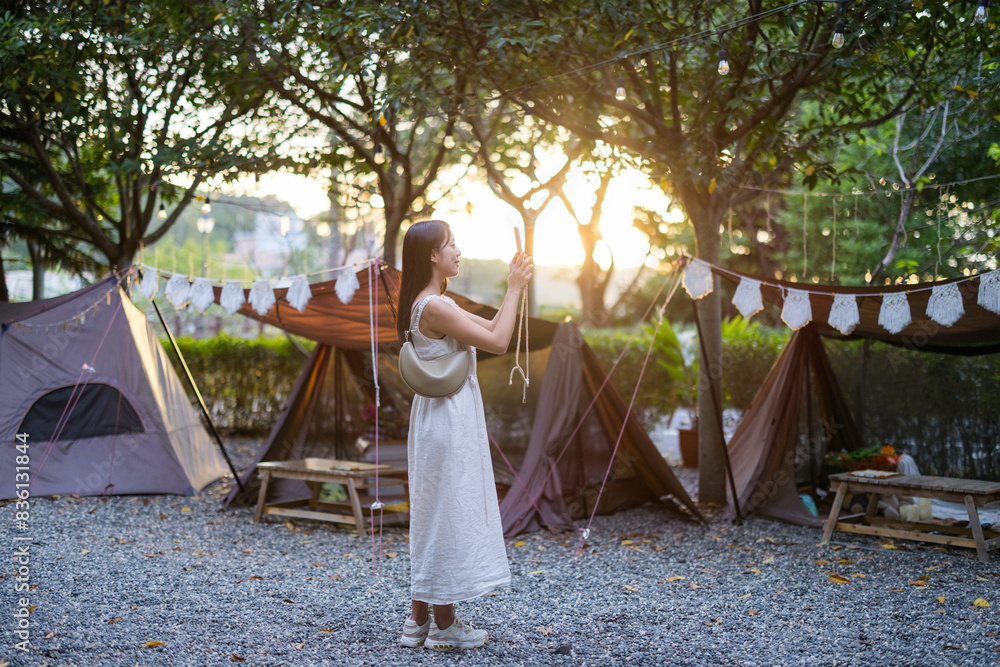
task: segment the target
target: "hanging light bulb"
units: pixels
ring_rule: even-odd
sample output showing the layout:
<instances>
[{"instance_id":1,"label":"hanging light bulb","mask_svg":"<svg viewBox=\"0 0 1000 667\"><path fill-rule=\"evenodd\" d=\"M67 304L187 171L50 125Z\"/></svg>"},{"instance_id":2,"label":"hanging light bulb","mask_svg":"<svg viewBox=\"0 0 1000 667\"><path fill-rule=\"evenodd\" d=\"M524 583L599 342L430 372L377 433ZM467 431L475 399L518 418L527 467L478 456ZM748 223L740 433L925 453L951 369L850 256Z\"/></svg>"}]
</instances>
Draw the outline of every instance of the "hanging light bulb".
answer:
<instances>
[{"instance_id":1,"label":"hanging light bulb","mask_svg":"<svg viewBox=\"0 0 1000 667\"><path fill-rule=\"evenodd\" d=\"M211 212L210 197L206 196L201 211L203 214L207 214Z\"/></svg>"},{"instance_id":2,"label":"hanging light bulb","mask_svg":"<svg viewBox=\"0 0 1000 667\"><path fill-rule=\"evenodd\" d=\"M981 23L985 23L987 19L988 14L987 9L988 0L979 0L978 6L975 13L974 17L977 22Z\"/></svg>"},{"instance_id":3,"label":"hanging light bulb","mask_svg":"<svg viewBox=\"0 0 1000 667\"><path fill-rule=\"evenodd\" d=\"M724 47L719 50L719 56L718 73L723 76L727 75L730 71L730 66L728 60L728 55L727 51Z\"/></svg>"},{"instance_id":4,"label":"hanging light bulb","mask_svg":"<svg viewBox=\"0 0 1000 667\"><path fill-rule=\"evenodd\" d=\"M625 100L627 95L625 84L623 76L619 73L617 80L615 94L615 98L620 101Z\"/></svg>"},{"instance_id":5,"label":"hanging light bulb","mask_svg":"<svg viewBox=\"0 0 1000 667\"><path fill-rule=\"evenodd\" d=\"M846 27L843 20L838 20L835 25L833 37L831 42L833 47L839 49L843 47L845 43L845 31Z\"/></svg>"},{"instance_id":6,"label":"hanging light bulb","mask_svg":"<svg viewBox=\"0 0 1000 667\"><path fill-rule=\"evenodd\" d=\"M533 114L533 106L530 102L524 106L524 112L523 123L525 127L532 127L534 123Z\"/></svg>"},{"instance_id":7,"label":"hanging light bulb","mask_svg":"<svg viewBox=\"0 0 1000 667\"><path fill-rule=\"evenodd\" d=\"M165 220L167 217L167 213L165 209L164 204L160 203L159 210L157 216L159 220Z\"/></svg>"},{"instance_id":8,"label":"hanging light bulb","mask_svg":"<svg viewBox=\"0 0 1000 667\"><path fill-rule=\"evenodd\" d=\"M383 150L381 144L377 142L375 145L374 156L374 162L380 165L385 162L385 158Z\"/></svg>"},{"instance_id":9,"label":"hanging light bulb","mask_svg":"<svg viewBox=\"0 0 1000 667\"><path fill-rule=\"evenodd\" d=\"M450 149L455 147L456 143L451 129L448 129L444 138L443 144L446 149Z\"/></svg>"}]
</instances>

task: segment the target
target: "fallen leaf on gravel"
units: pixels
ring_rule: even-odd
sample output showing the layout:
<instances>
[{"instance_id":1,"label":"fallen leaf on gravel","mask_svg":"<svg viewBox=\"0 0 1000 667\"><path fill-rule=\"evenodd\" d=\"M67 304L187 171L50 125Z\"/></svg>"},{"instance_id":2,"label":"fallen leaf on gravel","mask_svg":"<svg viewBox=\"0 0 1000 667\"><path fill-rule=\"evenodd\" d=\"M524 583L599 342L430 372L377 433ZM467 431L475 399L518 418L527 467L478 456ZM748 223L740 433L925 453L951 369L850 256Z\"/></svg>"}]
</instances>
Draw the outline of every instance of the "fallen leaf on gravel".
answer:
<instances>
[{"instance_id":1,"label":"fallen leaf on gravel","mask_svg":"<svg viewBox=\"0 0 1000 667\"><path fill-rule=\"evenodd\" d=\"M935 599L940 603L944 603L945 601L945 597L943 596L939 596Z\"/></svg>"},{"instance_id":2,"label":"fallen leaf on gravel","mask_svg":"<svg viewBox=\"0 0 1000 667\"><path fill-rule=\"evenodd\" d=\"M539 631L542 635L547 636L551 635L553 632L553 627L551 626L546 627L548 628L539 628Z\"/></svg>"},{"instance_id":3,"label":"fallen leaf on gravel","mask_svg":"<svg viewBox=\"0 0 1000 667\"><path fill-rule=\"evenodd\" d=\"M284 600L283 598L283 602L287 603L294 604L294 601L290 599L285 598Z\"/></svg>"},{"instance_id":4,"label":"fallen leaf on gravel","mask_svg":"<svg viewBox=\"0 0 1000 667\"><path fill-rule=\"evenodd\" d=\"M920 579L916 579L918 580L910 580L908 581L909 585L914 586L926 586L928 582L926 580Z\"/></svg>"},{"instance_id":5,"label":"fallen leaf on gravel","mask_svg":"<svg viewBox=\"0 0 1000 667\"><path fill-rule=\"evenodd\" d=\"M183 512L189 512L192 510L188 507L182 507L180 511Z\"/></svg>"},{"instance_id":6,"label":"fallen leaf on gravel","mask_svg":"<svg viewBox=\"0 0 1000 667\"><path fill-rule=\"evenodd\" d=\"M760 570L756 568L753 568L749 571L760 574L761 572Z\"/></svg>"},{"instance_id":7,"label":"fallen leaf on gravel","mask_svg":"<svg viewBox=\"0 0 1000 667\"><path fill-rule=\"evenodd\" d=\"M816 565L822 565L830 563L832 561L822 559L818 559L814 561L815 566Z\"/></svg>"},{"instance_id":8,"label":"fallen leaf on gravel","mask_svg":"<svg viewBox=\"0 0 1000 667\"><path fill-rule=\"evenodd\" d=\"M684 577L679 575L675 575L666 578L665 581L671 582L676 581L683 580L686 578Z\"/></svg>"},{"instance_id":9,"label":"fallen leaf on gravel","mask_svg":"<svg viewBox=\"0 0 1000 667\"><path fill-rule=\"evenodd\" d=\"M946 610L942 608L940 608L935 610L931 613L946 613Z\"/></svg>"},{"instance_id":10,"label":"fallen leaf on gravel","mask_svg":"<svg viewBox=\"0 0 1000 667\"><path fill-rule=\"evenodd\" d=\"M243 553L250 554L252 553L250 549L242 549Z\"/></svg>"},{"instance_id":11,"label":"fallen leaf on gravel","mask_svg":"<svg viewBox=\"0 0 1000 667\"><path fill-rule=\"evenodd\" d=\"M621 545L629 545L634 544L633 540L623 540L621 543Z\"/></svg>"},{"instance_id":12,"label":"fallen leaf on gravel","mask_svg":"<svg viewBox=\"0 0 1000 667\"><path fill-rule=\"evenodd\" d=\"M936 565L925 568L928 571L932 571L939 568L944 566L945 565L951 564L951 561L946 561Z\"/></svg>"},{"instance_id":13,"label":"fallen leaf on gravel","mask_svg":"<svg viewBox=\"0 0 1000 667\"><path fill-rule=\"evenodd\" d=\"M748 615L753 616L757 615L758 614L758 610L756 609L752 609L748 610Z\"/></svg>"},{"instance_id":14,"label":"fallen leaf on gravel","mask_svg":"<svg viewBox=\"0 0 1000 667\"><path fill-rule=\"evenodd\" d=\"M977 598L973 603L974 606L979 607L989 607L990 605L988 601L982 598Z\"/></svg>"},{"instance_id":15,"label":"fallen leaf on gravel","mask_svg":"<svg viewBox=\"0 0 1000 667\"><path fill-rule=\"evenodd\" d=\"M985 633L985 636L990 637L995 637L999 635L1000 633L994 632L989 632Z\"/></svg>"},{"instance_id":16,"label":"fallen leaf on gravel","mask_svg":"<svg viewBox=\"0 0 1000 667\"><path fill-rule=\"evenodd\" d=\"M234 662L242 662L247 660L235 654L232 654L230 660Z\"/></svg>"},{"instance_id":17,"label":"fallen leaf on gravel","mask_svg":"<svg viewBox=\"0 0 1000 667\"><path fill-rule=\"evenodd\" d=\"M905 589L893 588L888 588L885 590L893 592L903 592L904 590Z\"/></svg>"},{"instance_id":18,"label":"fallen leaf on gravel","mask_svg":"<svg viewBox=\"0 0 1000 667\"><path fill-rule=\"evenodd\" d=\"M90 550L86 549L82 549L80 553L82 554L86 554L90 553Z\"/></svg>"},{"instance_id":19,"label":"fallen leaf on gravel","mask_svg":"<svg viewBox=\"0 0 1000 667\"><path fill-rule=\"evenodd\" d=\"M837 563L844 564L853 564L856 562L855 561L847 559L841 559L837 561Z\"/></svg>"},{"instance_id":20,"label":"fallen leaf on gravel","mask_svg":"<svg viewBox=\"0 0 1000 667\"><path fill-rule=\"evenodd\" d=\"M305 645L304 643L301 643L295 646L296 650L301 650L303 649Z\"/></svg>"},{"instance_id":21,"label":"fallen leaf on gravel","mask_svg":"<svg viewBox=\"0 0 1000 667\"><path fill-rule=\"evenodd\" d=\"M122 617L115 617L108 620L107 623L112 624L116 623L122 620Z\"/></svg>"},{"instance_id":22,"label":"fallen leaf on gravel","mask_svg":"<svg viewBox=\"0 0 1000 667\"><path fill-rule=\"evenodd\" d=\"M633 592L637 592L638 590L637 588L627 585L624 586L625 589Z\"/></svg>"},{"instance_id":23,"label":"fallen leaf on gravel","mask_svg":"<svg viewBox=\"0 0 1000 667\"><path fill-rule=\"evenodd\" d=\"M842 584L846 584L850 582L849 579L838 574L832 574L827 580L832 583Z\"/></svg>"},{"instance_id":24,"label":"fallen leaf on gravel","mask_svg":"<svg viewBox=\"0 0 1000 667\"><path fill-rule=\"evenodd\" d=\"M519 541L514 544L515 549L516 548L519 548L525 546L527 542L523 541Z\"/></svg>"},{"instance_id":25,"label":"fallen leaf on gravel","mask_svg":"<svg viewBox=\"0 0 1000 667\"><path fill-rule=\"evenodd\" d=\"M941 648L946 649L962 649L965 647L962 645L956 645L946 644Z\"/></svg>"},{"instance_id":26,"label":"fallen leaf on gravel","mask_svg":"<svg viewBox=\"0 0 1000 667\"><path fill-rule=\"evenodd\" d=\"M747 594L739 596L738 595L738 599L743 599L751 596L752 595L751 593L747 593Z\"/></svg>"},{"instance_id":27,"label":"fallen leaf on gravel","mask_svg":"<svg viewBox=\"0 0 1000 667\"><path fill-rule=\"evenodd\" d=\"M324 629L326 628L322 629L321 628L320 632L328 633L332 633L333 632L332 629Z\"/></svg>"},{"instance_id":28,"label":"fallen leaf on gravel","mask_svg":"<svg viewBox=\"0 0 1000 667\"><path fill-rule=\"evenodd\" d=\"M894 550L898 550L898 546L891 544L883 544L882 547L886 549Z\"/></svg>"},{"instance_id":29,"label":"fallen leaf on gravel","mask_svg":"<svg viewBox=\"0 0 1000 667\"><path fill-rule=\"evenodd\" d=\"M167 519L168 517L164 513L160 512L159 514L159 518L162 519Z\"/></svg>"},{"instance_id":30,"label":"fallen leaf on gravel","mask_svg":"<svg viewBox=\"0 0 1000 667\"><path fill-rule=\"evenodd\" d=\"M703 587L693 582L690 582L690 587L694 590L703 588Z\"/></svg>"},{"instance_id":31,"label":"fallen leaf on gravel","mask_svg":"<svg viewBox=\"0 0 1000 667\"><path fill-rule=\"evenodd\" d=\"M532 575L545 573L545 570L537 570L535 571L533 571L526 574L528 575Z\"/></svg>"},{"instance_id":32,"label":"fallen leaf on gravel","mask_svg":"<svg viewBox=\"0 0 1000 667\"><path fill-rule=\"evenodd\" d=\"M978 575L977 574L976 579L979 581L991 581L990 579L982 577Z\"/></svg>"},{"instance_id":33,"label":"fallen leaf on gravel","mask_svg":"<svg viewBox=\"0 0 1000 667\"><path fill-rule=\"evenodd\" d=\"M53 631L51 631L45 635L44 634L44 638L49 639L55 636Z\"/></svg>"},{"instance_id":34,"label":"fallen leaf on gravel","mask_svg":"<svg viewBox=\"0 0 1000 667\"><path fill-rule=\"evenodd\" d=\"M867 576L863 573L854 573L856 574L851 574L851 577L856 578L864 578Z\"/></svg>"},{"instance_id":35,"label":"fallen leaf on gravel","mask_svg":"<svg viewBox=\"0 0 1000 667\"><path fill-rule=\"evenodd\" d=\"M147 552L146 557L152 558L155 558L157 554L153 553L148 553Z\"/></svg>"},{"instance_id":36,"label":"fallen leaf on gravel","mask_svg":"<svg viewBox=\"0 0 1000 667\"><path fill-rule=\"evenodd\" d=\"M396 558L398 554L397 552L385 552L385 556L389 558Z\"/></svg>"},{"instance_id":37,"label":"fallen leaf on gravel","mask_svg":"<svg viewBox=\"0 0 1000 667\"><path fill-rule=\"evenodd\" d=\"M154 647L163 646L165 642L157 641L149 641L144 644L145 647L150 648Z\"/></svg>"}]
</instances>

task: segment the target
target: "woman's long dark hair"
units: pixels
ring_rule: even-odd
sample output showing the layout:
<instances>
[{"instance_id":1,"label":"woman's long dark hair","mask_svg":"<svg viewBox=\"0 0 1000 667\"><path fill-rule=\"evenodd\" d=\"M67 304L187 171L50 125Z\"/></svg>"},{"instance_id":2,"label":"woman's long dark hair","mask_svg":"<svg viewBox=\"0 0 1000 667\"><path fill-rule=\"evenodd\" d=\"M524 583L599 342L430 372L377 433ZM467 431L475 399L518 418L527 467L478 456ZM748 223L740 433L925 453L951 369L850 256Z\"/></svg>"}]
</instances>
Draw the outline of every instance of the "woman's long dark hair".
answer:
<instances>
[{"instance_id":1,"label":"woman's long dark hair","mask_svg":"<svg viewBox=\"0 0 1000 667\"><path fill-rule=\"evenodd\" d=\"M404 340L404 333L410 328L412 308L416 297L432 278L431 251L439 249L448 241L450 230L448 224L440 220L426 220L412 224L404 235L402 247L402 264L399 295L397 302L397 318L396 323L397 333L400 341ZM446 290L448 280L444 279L441 285L441 294Z\"/></svg>"}]
</instances>

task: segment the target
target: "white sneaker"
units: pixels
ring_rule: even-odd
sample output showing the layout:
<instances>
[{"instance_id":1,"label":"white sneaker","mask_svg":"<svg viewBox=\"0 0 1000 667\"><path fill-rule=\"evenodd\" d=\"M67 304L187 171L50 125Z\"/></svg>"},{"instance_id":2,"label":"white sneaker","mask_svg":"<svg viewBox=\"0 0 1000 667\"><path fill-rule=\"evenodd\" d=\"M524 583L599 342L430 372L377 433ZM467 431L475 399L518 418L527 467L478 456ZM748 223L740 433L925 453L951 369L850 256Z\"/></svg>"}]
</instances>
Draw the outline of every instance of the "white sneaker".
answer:
<instances>
[{"instance_id":1,"label":"white sneaker","mask_svg":"<svg viewBox=\"0 0 1000 667\"><path fill-rule=\"evenodd\" d=\"M439 629L436 622L432 620L429 632L425 643L426 647L438 650L447 650L455 648L470 649L481 646L488 640L488 633L484 630L478 630L467 625L460 619L456 617L452 625L444 630Z\"/></svg>"},{"instance_id":2,"label":"white sneaker","mask_svg":"<svg viewBox=\"0 0 1000 667\"><path fill-rule=\"evenodd\" d=\"M427 637L432 622L430 618L422 625L418 625L414 620L408 617L404 624L403 632L400 639L400 644L405 647L415 648L423 645Z\"/></svg>"}]
</instances>

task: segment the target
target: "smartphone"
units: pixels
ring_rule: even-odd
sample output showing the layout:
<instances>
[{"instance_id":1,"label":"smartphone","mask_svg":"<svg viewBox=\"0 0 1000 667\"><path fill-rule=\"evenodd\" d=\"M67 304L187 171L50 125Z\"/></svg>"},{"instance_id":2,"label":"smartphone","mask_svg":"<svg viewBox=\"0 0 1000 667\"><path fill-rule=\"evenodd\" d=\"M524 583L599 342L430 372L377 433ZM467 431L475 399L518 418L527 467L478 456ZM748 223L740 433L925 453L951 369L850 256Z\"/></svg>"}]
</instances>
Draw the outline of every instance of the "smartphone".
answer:
<instances>
[{"instance_id":1,"label":"smartphone","mask_svg":"<svg viewBox=\"0 0 1000 667\"><path fill-rule=\"evenodd\" d=\"M517 251L518 255L522 253L522 245L520 232L519 228L515 226L513 231L514 233Z\"/></svg>"}]
</instances>

